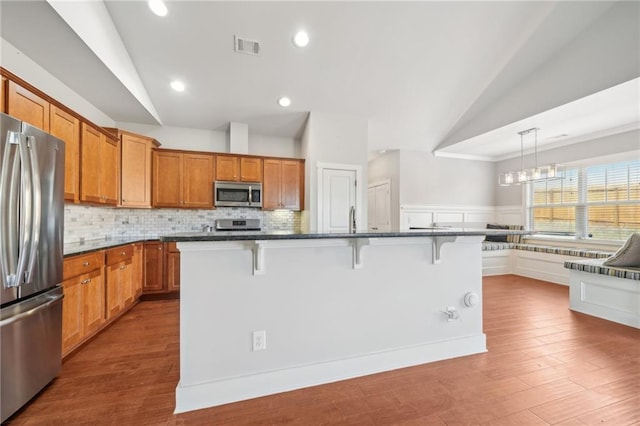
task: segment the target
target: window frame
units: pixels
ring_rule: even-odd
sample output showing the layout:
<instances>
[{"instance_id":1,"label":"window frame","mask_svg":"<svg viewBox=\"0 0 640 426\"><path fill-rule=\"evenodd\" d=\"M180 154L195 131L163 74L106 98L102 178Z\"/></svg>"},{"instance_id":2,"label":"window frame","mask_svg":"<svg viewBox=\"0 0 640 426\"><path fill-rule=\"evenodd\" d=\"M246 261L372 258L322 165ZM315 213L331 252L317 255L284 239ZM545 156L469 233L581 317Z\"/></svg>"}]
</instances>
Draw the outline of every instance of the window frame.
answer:
<instances>
[{"instance_id":1,"label":"window frame","mask_svg":"<svg viewBox=\"0 0 640 426\"><path fill-rule=\"evenodd\" d=\"M640 167L640 159L631 159L627 158L595 163L567 165L566 170L568 171L577 169L577 184L578 198L576 202L549 204L547 199L545 204L534 204L534 182L527 183L524 187L523 195L526 229L533 230L534 221L533 216L534 208L554 208L575 207L575 218L574 235L555 233L540 231L536 235L542 238L549 239L586 241L605 244L610 243L618 243L624 240L618 240L589 237L589 222L588 211L590 207L603 206L626 205L640 205L640 200L630 200L610 202L604 201L588 202L588 188L587 169L596 166L608 166L620 163L636 162ZM631 182L627 181L627 193L629 193Z\"/></svg>"}]
</instances>

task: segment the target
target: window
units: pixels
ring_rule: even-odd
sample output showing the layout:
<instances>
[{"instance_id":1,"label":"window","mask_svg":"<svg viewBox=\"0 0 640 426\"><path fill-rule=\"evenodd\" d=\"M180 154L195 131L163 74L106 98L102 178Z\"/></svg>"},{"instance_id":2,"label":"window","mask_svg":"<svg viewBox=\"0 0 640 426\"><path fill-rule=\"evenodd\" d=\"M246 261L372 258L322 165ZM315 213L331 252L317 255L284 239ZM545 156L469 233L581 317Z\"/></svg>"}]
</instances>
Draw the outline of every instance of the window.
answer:
<instances>
[{"instance_id":1,"label":"window","mask_svg":"<svg viewBox=\"0 0 640 426\"><path fill-rule=\"evenodd\" d=\"M640 232L640 160L634 160L565 170L565 179L534 182L528 192L527 206L529 210L530 228L541 233L561 235L574 235L579 238L589 237L606 240L625 240L631 232Z\"/></svg>"}]
</instances>

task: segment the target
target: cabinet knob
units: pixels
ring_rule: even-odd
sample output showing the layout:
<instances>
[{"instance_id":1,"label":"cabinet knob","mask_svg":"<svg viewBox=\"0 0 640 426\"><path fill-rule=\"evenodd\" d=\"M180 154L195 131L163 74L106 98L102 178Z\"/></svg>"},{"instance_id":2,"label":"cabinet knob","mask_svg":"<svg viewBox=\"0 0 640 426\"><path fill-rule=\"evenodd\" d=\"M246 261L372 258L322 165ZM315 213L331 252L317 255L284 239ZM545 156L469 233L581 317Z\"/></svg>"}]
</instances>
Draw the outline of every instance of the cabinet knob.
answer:
<instances>
[{"instance_id":1,"label":"cabinet knob","mask_svg":"<svg viewBox=\"0 0 640 426\"><path fill-rule=\"evenodd\" d=\"M84 280L80 283L83 284L87 284L91 282L91 278L90 280L89 278Z\"/></svg>"},{"instance_id":2,"label":"cabinet knob","mask_svg":"<svg viewBox=\"0 0 640 426\"><path fill-rule=\"evenodd\" d=\"M121 265L119 269L121 270L126 269L126 265L123 265L122 267Z\"/></svg>"},{"instance_id":3,"label":"cabinet knob","mask_svg":"<svg viewBox=\"0 0 640 426\"><path fill-rule=\"evenodd\" d=\"M82 266L86 267L89 266L90 263L85 261L86 262L83 262Z\"/></svg>"},{"instance_id":4,"label":"cabinet knob","mask_svg":"<svg viewBox=\"0 0 640 426\"><path fill-rule=\"evenodd\" d=\"M124 250L123 252L120 253L124 256L126 253Z\"/></svg>"},{"instance_id":5,"label":"cabinet knob","mask_svg":"<svg viewBox=\"0 0 640 426\"><path fill-rule=\"evenodd\" d=\"M161 250L162 250L162 246L159 246L158 249Z\"/></svg>"}]
</instances>

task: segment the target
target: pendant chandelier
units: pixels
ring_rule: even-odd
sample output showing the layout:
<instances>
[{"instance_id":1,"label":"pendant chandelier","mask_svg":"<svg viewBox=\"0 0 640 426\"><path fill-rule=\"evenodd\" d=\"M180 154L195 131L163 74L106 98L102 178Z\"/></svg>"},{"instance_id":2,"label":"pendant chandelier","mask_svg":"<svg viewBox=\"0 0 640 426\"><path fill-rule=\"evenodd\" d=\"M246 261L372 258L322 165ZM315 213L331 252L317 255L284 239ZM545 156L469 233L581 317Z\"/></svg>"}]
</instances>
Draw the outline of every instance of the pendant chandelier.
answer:
<instances>
[{"instance_id":1,"label":"pendant chandelier","mask_svg":"<svg viewBox=\"0 0 640 426\"><path fill-rule=\"evenodd\" d=\"M547 180L555 180L564 178L564 166L553 163L547 165L539 166L537 156L537 140L538 128L531 128L519 132L521 145L521 168L517 170L499 173L499 185L503 186L518 185L526 183ZM524 136L531 133L534 133L534 166L526 169L524 158Z\"/></svg>"}]
</instances>

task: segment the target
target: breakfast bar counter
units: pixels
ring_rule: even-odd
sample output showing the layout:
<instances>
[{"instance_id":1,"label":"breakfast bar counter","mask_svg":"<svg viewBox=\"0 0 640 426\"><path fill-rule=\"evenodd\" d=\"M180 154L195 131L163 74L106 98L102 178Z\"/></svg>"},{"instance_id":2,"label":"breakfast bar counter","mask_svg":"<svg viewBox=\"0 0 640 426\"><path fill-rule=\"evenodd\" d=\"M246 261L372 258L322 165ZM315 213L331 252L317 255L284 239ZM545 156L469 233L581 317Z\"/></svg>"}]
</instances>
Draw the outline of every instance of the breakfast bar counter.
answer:
<instances>
[{"instance_id":1,"label":"breakfast bar counter","mask_svg":"<svg viewBox=\"0 0 640 426\"><path fill-rule=\"evenodd\" d=\"M516 231L469 230L445 228L392 233L318 234L273 232L228 232L186 233L160 237L161 241L176 241L181 255L180 343L180 380L176 390L176 412L182 412L439 360L486 352L486 339L482 327L481 243L486 235L520 233Z\"/></svg>"}]
</instances>

